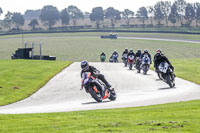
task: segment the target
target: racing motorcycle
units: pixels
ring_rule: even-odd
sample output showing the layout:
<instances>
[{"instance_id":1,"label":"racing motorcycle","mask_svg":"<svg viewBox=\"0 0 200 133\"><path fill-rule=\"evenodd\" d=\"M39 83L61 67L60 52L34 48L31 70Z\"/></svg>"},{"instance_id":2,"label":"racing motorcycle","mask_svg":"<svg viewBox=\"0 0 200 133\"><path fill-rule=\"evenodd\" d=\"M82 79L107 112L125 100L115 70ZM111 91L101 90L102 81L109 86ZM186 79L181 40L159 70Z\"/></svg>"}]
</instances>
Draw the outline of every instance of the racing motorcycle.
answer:
<instances>
[{"instance_id":1,"label":"racing motorcycle","mask_svg":"<svg viewBox=\"0 0 200 133\"><path fill-rule=\"evenodd\" d=\"M116 63L118 62L118 56L119 55L115 54L113 56L113 62Z\"/></svg>"},{"instance_id":2,"label":"racing motorcycle","mask_svg":"<svg viewBox=\"0 0 200 133\"><path fill-rule=\"evenodd\" d=\"M161 62L158 67L161 78L162 76L163 81L167 83L170 87L171 88L173 88L175 85L175 76L172 69L171 69L169 64L166 62Z\"/></svg>"},{"instance_id":3,"label":"racing motorcycle","mask_svg":"<svg viewBox=\"0 0 200 133\"><path fill-rule=\"evenodd\" d=\"M148 70L149 70L150 63L150 59L147 54L145 54L142 60L142 66L143 74L146 75Z\"/></svg>"},{"instance_id":4,"label":"racing motorcycle","mask_svg":"<svg viewBox=\"0 0 200 133\"><path fill-rule=\"evenodd\" d=\"M89 92L92 97L93 98L98 102L102 102L102 100L107 99L107 98L111 100L112 101L114 101L116 98L116 94L114 88L111 90L109 90L103 82L97 78L93 77L90 72L85 72L84 74L83 72L82 78L83 76L82 84L85 89L85 90L88 94Z\"/></svg>"},{"instance_id":5,"label":"racing motorcycle","mask_svg":"<svg viewBox=\"0 0 200 133\"><path fill-rule=\"evenodd\" d=\"M134 60L134 56L133 55L129 55L128 60L129 68L131 71L133 66Z\"/></svg>"},{"instance_id":6,"label":"racing motorcycle","mask_svg":"<svg viewBox=\"0 0 200 133\"><path fill-rule=\"evenodd\" d=\"M101 57L100 55L100 58L101 62L105 62L106 58L103 54Z\"/></svg>"},{"instance_id":7,"label":"racing motorcycle","mask_svg":"<svg viewBox=\"0 0 200 133\"><path fill-rule=\"evenodd\" d=\"M141 61L139 57L136 58L135 68L136 68L138 73L140 73L141 67Z\"/></svg>"},{"instance_id":8,"label":"racing motorcycle","mask_svg":"<svg viewBox=\"0 0 200 133\"><path fill-rule=\"evenodd\" d=\"M128 61L128 54L124 54L122 58L123 62L125 66L126 67L127 67Z\"/></svg>"}]
</instances>

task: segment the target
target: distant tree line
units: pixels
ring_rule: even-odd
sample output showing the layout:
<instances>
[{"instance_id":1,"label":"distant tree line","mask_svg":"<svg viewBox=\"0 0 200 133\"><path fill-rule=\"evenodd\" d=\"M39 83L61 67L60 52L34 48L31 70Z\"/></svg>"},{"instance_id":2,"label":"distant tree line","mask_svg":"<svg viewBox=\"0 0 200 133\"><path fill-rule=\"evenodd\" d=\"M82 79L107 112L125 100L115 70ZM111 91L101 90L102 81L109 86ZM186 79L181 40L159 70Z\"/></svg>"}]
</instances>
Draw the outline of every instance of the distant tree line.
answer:
<instances>
[{"instance_id":1,"label":"distant tree line","mask_svg":"<svg viewBox=\"0 0 200 133\"><path fill-rule=\"evenodd\" d=\"M28 24L32 29L36 29L39 24L38 19L46 26L50 29L60 20L63 27L67 27L70 21L72 22L74 29L77 25L77 21L80 19L84 19L87 16L91 21L95 23L97 29L99 28L106 18L110 21L110 26L115 28L115 23L119 20L123 20L126 22L125 27L132 27L131 22L134 18L136 18L141 21L142 27L145 27L146 21L150 20L150 26L155 26L162 27L163 25L167 27L169 26L169 20L175 27L178 22L183 26L190 26L194 20L197 26L199 26L200 20L200 2L192 3L188 3L184 0L176 0L173 4L169 1L158 1L155 5L147 7L140 7L136 13L128 9L123 10L125 11L120 11L112 7L110 7L104 10L102 7L97 7L93 8L91 13L87 12L83 13L78 7L72 5L60 11L55 7L51 5L44 6L41 10L27 10L24 15L16 12L12 13L8 11L4 18L2 25L10 30L12 24L18 29L25 24L25 18L28 18L32 21ZM4 12L0 7L0 15ZM156 24L152 22L156 20Z\"/></svg>"}]
</instances>

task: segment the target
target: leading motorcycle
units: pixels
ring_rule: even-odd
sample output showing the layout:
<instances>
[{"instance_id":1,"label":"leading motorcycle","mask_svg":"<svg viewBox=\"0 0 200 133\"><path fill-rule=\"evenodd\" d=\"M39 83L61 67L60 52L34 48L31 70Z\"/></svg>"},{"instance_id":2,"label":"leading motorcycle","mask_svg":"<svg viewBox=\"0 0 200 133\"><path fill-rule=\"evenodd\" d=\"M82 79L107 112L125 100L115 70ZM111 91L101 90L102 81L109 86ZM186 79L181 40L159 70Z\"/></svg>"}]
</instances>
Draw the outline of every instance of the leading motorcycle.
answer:
<instances>
[{"instance_id":1,"label":"leading motorcycle","mask_svg":"<svg viewBox=\"0 0 200 133\"><path fill-rule=\"evenodd\" d=\"M103 82L97 78L93 76L92 76L90 72L85 72L85 74L84 72L82 76L83 78L82 83L82 87L84 87L86 92L87 92L88 94L89 92L92 97L93 98L98 102L102 102L103 100L108 98L109 99L112 101L113 101L117 98L114 88L111 89L113 90L109 90Z\"/></svg>"}]
</instances>

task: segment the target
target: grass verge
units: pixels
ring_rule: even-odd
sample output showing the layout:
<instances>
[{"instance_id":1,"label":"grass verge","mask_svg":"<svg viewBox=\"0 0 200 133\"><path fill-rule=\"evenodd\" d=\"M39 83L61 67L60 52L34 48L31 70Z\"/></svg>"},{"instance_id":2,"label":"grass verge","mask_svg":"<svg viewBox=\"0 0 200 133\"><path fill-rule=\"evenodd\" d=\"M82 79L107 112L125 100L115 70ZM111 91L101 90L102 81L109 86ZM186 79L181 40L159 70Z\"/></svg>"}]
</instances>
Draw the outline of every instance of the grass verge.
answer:
<instances>
[{"instance_id":1,"label":"grass verge","mask_svg":"<svg viewBox=\"0 0 200 133\"><path fill-rule=\"evenodd\" d=\"M152 132L156 133L165 132L179 132L183 133L196 132L200 132L199 123L200 125L200 109L199 111L200 101L192 101L188 102L184 102L159 105L133 108L115 109L106 110L86 111L59 113L37 114L9 115L0 115L0 132L7 133L17 132L24 133L55 133L59 132L78 133L88 133L92 132L95 133L116 132L131 133L136 132L140 133L145 132Z\"/></svg>"},{"instance_id":2,"label":"grass verge","mask_svg":"<svg viewBox=\"0 0 200 133\"><path fill-rule=\"evenodd\" d=\"M64 61L47 61L27 60L1 60L0 63L0 105L4 105L18 101L23 99L29 96L40 88L51 78L56 74L69 65L72 62Z\"/></svg>"},{"instance_id":3,"label":"grass verge","mask_svg":"<svg viewBox=\"0 0 200 133\"><path fill-rule=\"evenodd\" d=\"M173 64L175 68L175 72L178 77L181 78L185 79L186 80L194 82L198 84L200 84L200 68L199 70L200 62L200 58L197 58L193 59L174 59L172 60L172 64Z\"/></svg>"},{"instance_id":4,"label":"grass verge","mask_svg":"<svg viewBox=\"0 0 200 133\"><path fill-rule=\"evenodd\" d=\"M56 56L56 60L62 60L79 61L87 59L89 61L100 61L99 56L103 50L109 58L115 49L119 52L120 56L126 47L130 48L128 49L133 48L134 53L138 49L145 50L143 49L148 49L151 54L155 54L156 49L161 48L166 55L170 58L200 58L200 47L199 43L189 43L164 41L146 40L122 39L113 40L111 39L100 39L100 34L106 35L110 33L56 33L58 34L52 33L54 34L30 34L24 35L24 42L42 42L43 46L42 53L45 55L51 55ZM0 37L0 59L9 59L13 52L20 47L24 47L21 42L22 42L21 35L14 35L12 36L4 36ZM157 34L139 33L135 34L131 33L119 33L119 36L136 37L164 38L190 39L194 40L199 39L199 35L166 34ZM39 46L35 46L34 54L39 54ZM107 60L108 62L108 57Z\"/></svg>"}]
</instances>

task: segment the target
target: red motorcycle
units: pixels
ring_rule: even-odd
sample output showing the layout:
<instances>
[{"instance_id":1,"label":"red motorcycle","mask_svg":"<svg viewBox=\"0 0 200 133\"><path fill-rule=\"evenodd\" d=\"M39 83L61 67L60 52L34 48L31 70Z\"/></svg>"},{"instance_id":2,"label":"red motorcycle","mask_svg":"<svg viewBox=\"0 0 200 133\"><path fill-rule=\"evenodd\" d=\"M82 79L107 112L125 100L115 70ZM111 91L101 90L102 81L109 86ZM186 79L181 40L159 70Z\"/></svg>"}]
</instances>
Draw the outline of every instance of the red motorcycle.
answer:
<instances>
[{"instance_id":1,"label":"red motorcycle","mask_svg":"<svg viewBox=\"0 0 200 133\"><path fill-rule=\"evenodd\" d=\"M133 55L129 55L128 58L129 69L132 70L132 69L134 62L134 56Z\"/></svg>"},{"instance_id":2,"label":"red motorcycle","mask_svg":"<svg viewBox=\"0 0 200 133\"><path fill-rule=\"evenodd\" d=\"M91 94L92 97L98 102L102 102L102 100L107 99L107 98L111 100L112 101L114 101L116 98L116 94L114 88L111 90L109 90L103 82L97 78L93 76L92 76L90 72L85 72L85 74L84 72L82 76L83 78L82 83L82 87L84 87L86 92Z\"/></svg>"}]
</instances>

